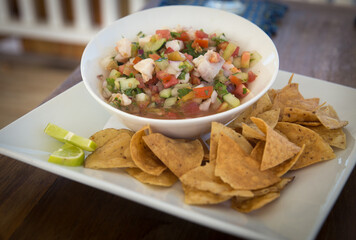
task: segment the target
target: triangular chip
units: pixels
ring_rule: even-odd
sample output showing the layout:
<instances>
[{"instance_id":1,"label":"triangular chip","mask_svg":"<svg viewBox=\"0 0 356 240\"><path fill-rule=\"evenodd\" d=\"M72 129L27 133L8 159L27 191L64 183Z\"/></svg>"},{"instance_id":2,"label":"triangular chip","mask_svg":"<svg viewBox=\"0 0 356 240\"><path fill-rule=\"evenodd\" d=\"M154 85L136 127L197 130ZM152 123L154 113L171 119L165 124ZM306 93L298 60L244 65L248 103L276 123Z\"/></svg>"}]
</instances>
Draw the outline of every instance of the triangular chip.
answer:
<instances>
[{"instance_id":1,"label":"triangular chip","mask_svg":"<svg viewBox=\"0 0 356 240\"><path fill-rule=\"evenodd\" d=\"M313 111L308 111L306 110L293 107L286 107L283 112L282 121L285 122L319 122L319 120L315 114L315 112Z\"/></svg>"},{"instance_id":2,"label":"triangular chip","mask_svg":"<svg viewBox=\"0 0 356 240\"><path fill-rule=\"evenodd\" d=\"M230 196L224 196L217 194L212 193L208 191L199 190L189 186L183 185L184 195L184 201L186 204L195 205L200 205L217 204L228 200L232 197Z\"/></svg>"},{"instance_id":3,"label":"triangular chip","mask_svg":"<svg viewBox=\"0 0 356 240\"><path fill-rule=\"evenodd\" d=\"M231 207L235 210L239 212L246 213L259 209L278 198L281 194L278 192L271 192L271 193L245 200L244 199L240 199L237 197L233 198L231 202Z\"/></svg>"},{"instance_id":4,"label":"triangular chip","mask_svg":"<svg viewBox=\"0 0 356 240\"><path fill-rule=\"evenodd\" d=\"M272 192L279 192L284 189L285 186L294 180L294 177L290 177L288 178L283 178L277 183L273 185L266 188L261 189L252 191L255 197L261 196Z\"/></svg>"},{"instance_id":5,"label":"triangular chip","mask_svg":"<svg viewBox=\"0 0 356 240\"><path fill-rule=\"evenodd\" d=\"M334 129L327 129L326 127L322 126L319 126L315 127L307 127L310 129L316 132L331 146L333 146L342 149L346 149L346 136L342 128Z\"/></svg>"},{"instance_id":6,"label":"triangular chip","mask_svg":"<svg viewBox=\"0 0 356 240\"><path fill-rule=\"evenodd\" d=\"M232 129L220 123L216 122L212 122L211 128L210 143L210 162L215 162L217 154L217 147L218 143L221 133L224 133L230 137L240 145L243 150L247 153L251 152L253 148L249 142L248 142L244 136L238 133Z\"/></svg>"},{"instance_id":7,"label":"triangular chip","mask_svg":"<svg viewBox=\"0 0 356 240\"><path fill-rule=\"evenodd\" d=\"M138 168L129 168L125 169L127 173L139 181L143 183L157 186L168 187L172 186L172 185L178 181L178 178L169 170L168 169L163 172L158 176L155 176L142 171Z\"/></svg>"},{"instance_id":8,"label":"triangular chip","mask_svg":"<svg viewBox=\"0 0 356 240\"><path fill-rule=\"evenodd\" d=\"M251 191L245 190L241 191L233 189L229 184L223 182L219 177L215 176L215 163L208 163L204 166L201 166L191 170L180 177L181 182L185 185L192 187L199 190L205 191L209 191L213 193L222 195L227 196L235 196L252 197L253 195Z\"/></svg>"},{"instance_id":9,"label":"triangular chip","mask_svg":"<svg viewBox=\"0 0 356 240\"><path fill-rule=\"evenodd\" d=\"M251 118L252 121L258 126L260 130L266 134L266 142L263 156L261 164L261 169L262 171L276 166L280 164L286 160L293 157L300 151L300 147L295 144L291 142L285 137L276 132L261 119L257 118Z\"/></svg>"},{"instance_id":10,"label":"triangular chip","mask_svg":"<svg viewBox=\"0 0 356 240\"><path fill-rule=\"evenodd\" d=\"M132 136L134 133L134 132L128 129L121 129L107 128L94 133L90 138L90 140L94 141L97 145L97 149L98 148L102 146L109 141L114 138L118 136L120 133L125 132Z\"/></svg>"},{"instance_id":11,"label":"triangular chip","mask_svg":"<svg viewBox=\"0 0 356 240\"><path fill-rule=\"evenodd\" d=\"M265 121L271 128L274 128L276 125L278 121L280 113L280 109L276 108L278 109L274 109L266 111L257 115L256 116L256 117L261 119Z\"/></svg>"},{"instance_id":12,"label":"triangular chip","mask_svg":"<svg viewBox=\"0 0 356 240\"><path fill-rule=\"evenodd\" d=\"M268 170L262 171L258 168L260 167L258 162L245 153L237 143L229 137L223 134L222 134L219 141L218 148L218 152L216 162L215 175L220 177L222 180L230 185L235 189L244 190L251 190L263 188L271 185L279 181L280 178L276 176Z\"/></svg>"},{"instance_id":13,"label":"triangular chip","mask_svg":"<svg viewBox=\"0 0 356 240\"><path fill-rule=\"evenodd\" d=\"M337 129L346 126L348 123L348 121L341 121L338 116L336 112L332 106L330 105L322 107L316 110L316 115L322 124L324 126L329 129Z\"/></svg>"},{"instance_id":14,"label":"triangular chip","mask_svg":"<svg viewBox=\"0 0 356 240\"><path fill-rule=\"evenodd\" d=\"M182 176L185 173L201 165L204 155L204 151L201 143L199 140L187 141L177 140L169 138L159 133L154 133L142 137L146 144L157 157L178 177Z\"/></svg>"},{"instance_id":15,"label":"triangular chip","mask_svg":"<svg viewBox=\"0 0 356 240\"><path fill-rule=\"evenodd\" d=\"M137 167L148 174L157 176L161 174L167 168L149 148L143 140L142 137L146 135L146 131L150 131L150 130L149 126L145 126L134 134L132 137L130 145L131 156Z\"/></svg>"},{"instance_id":16,"label":"triangular chip","mask_svg":"<svg viewBox=\"0 0 356 240\"><path fill-rule=\"evenodd\" d=\"M265 140L266 138L265 134L254 124L252 123L248 125L243 123L242 126L242 134L245 138L250 139L254 139Z\"/></svg>"},{"instance_id":17,"label":"triangular chip","mask_svg":"<svg viewBox=\"0 0 356 240\"><path fill-rule=\"evenodd\" d=\"M136 166L133 161L131 157L130 150L130 145L131 135L125 132L121 132L119 135L103 145L102 147L98 148L87 157L85 161L84 166L88 168L100 169L111 168L119 168L134 167Z\"/></svg>"},{"instance_id":18,"label":"triangular chip","mask_svg":"<svg viewBox=\"0 0 356 240\"><path fill-rule=\"evenodd\" d=\"M299 159L292 168L293 170L298 169L322 161L329 160L335 158L335 155L332 149L327 142L324 141L321 136L315 132L307 128L297 124L284 122L280 122L276 125L276 129L277 129L287 136L289 140L300 146L305 145L305 149Z\"/></svg>"}]
</instances>

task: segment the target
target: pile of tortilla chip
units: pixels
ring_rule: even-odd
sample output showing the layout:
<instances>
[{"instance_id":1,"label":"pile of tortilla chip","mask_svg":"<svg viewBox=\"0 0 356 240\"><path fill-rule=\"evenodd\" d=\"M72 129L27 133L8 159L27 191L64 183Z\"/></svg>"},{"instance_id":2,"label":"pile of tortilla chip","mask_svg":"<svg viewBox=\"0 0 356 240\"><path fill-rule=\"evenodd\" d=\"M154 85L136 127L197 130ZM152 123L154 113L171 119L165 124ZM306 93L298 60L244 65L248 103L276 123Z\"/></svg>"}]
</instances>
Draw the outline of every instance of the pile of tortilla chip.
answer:
<instances>
[{"instance_id":1,"label":"pile of tortilla chip","mask_svg":"<svg viewBox=\"0 0 356 240\"><path fill-rule=\"evenodd\" d=\"M130 175L142 183L169 188L179 180L183 186L185 204L196 205L216 204L227 201L231 201L231 207L237 211L246 213L260 208L278 198L283 188L295 178L285 177L285 173L295 170L320 162L335 158L333 147L346 149L346 139L343 127L347 125L347 121L341 121L331 105L320 105L318 98L305 99L298 90L298 84L291 82L291 78L288 85L279 90L271 90L250 107L227 126L216 122L212 122L208 148L203 140L172 139L159 133L153 133L149 125L136 132L125 129L104 129L91 136L91 140L97 143L98 148L85 159L85 167L97 169L122 168Z\"/></svg>"}]
</instances>

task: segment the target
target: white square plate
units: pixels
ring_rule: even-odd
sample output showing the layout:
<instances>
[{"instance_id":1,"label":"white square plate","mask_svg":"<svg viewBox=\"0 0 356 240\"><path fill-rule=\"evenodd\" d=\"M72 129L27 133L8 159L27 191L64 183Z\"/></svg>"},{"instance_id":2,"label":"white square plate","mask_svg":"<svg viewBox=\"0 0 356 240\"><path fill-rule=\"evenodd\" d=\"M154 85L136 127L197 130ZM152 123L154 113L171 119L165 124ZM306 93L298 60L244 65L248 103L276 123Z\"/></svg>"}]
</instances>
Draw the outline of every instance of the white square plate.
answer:
<instances>
[{"instance_id":1,"label":"white square plate","mask_svg":"<svg viewBox=\"0 0 356 240\"><path fill-rule=\"evenodd\" d=\"M356 162L355 138L356 134L356 112L352 103L356 103L356 89L350 88L320 80L299 75L295 75L293 81L300 84L300 90L306 98L315 97L320 97L321 102L326 101L334 107L342 120L348 120L350 124L346 127L347 143L347 150L336 150L336 159L314 165L304 169L294 172L295 179L281 194L279 199L261 209L249 214L243 214L230 209L229 204L225 203L214 206L191 206L183 204L183 192L179 182L169 189L148 186L140 183L122 171L109 171L86 169L82 167L65 167L53 164L47 162L48 156L62 144L46 135L43 131L46 125L50 122L83 136L88 137L96 131L109 127L124 127L121 123L111 118L107 112L93 100L82 83L78 84L32 111L4 128L0 130L0 153L11 157L23 162L70 179L111 193L193 222L225 232L233 235L256 239L313 239L317 233L340 193ZM280 88L286 85L291 74L280 70L273 88Z\"/></svg>"}]
</instances>

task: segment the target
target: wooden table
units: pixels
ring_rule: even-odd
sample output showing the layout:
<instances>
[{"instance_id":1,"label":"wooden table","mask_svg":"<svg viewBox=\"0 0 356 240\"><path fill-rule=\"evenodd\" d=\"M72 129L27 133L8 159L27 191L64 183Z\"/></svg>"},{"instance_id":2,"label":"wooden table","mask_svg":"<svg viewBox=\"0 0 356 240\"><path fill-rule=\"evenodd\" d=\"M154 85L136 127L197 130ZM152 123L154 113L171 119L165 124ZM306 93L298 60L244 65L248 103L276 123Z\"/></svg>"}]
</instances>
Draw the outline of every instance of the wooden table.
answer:
<instances>
[{"instance_id":1,"label":"wooden table","mask_svg":"<svg viewBox=\"0 0 356 240\"><path fill-rule=\"evenodd\" d=\"M0 239L179 239L239 239L229 235L194 224L96 189L66 179L22 163L13 159L0 155ZM336 7L324 5L313 5L301 3L290 3L288 12L281 22L277 35L272 38L280 54L280 69L322 79L356 88L356 29L354 25L356 14L356 8ZM351 175L337 201L318 234L317 239L356 239L356 169ZM48 98L53 97L72 86L81 80L79 68Z\"/></svg>"}]
</instances>

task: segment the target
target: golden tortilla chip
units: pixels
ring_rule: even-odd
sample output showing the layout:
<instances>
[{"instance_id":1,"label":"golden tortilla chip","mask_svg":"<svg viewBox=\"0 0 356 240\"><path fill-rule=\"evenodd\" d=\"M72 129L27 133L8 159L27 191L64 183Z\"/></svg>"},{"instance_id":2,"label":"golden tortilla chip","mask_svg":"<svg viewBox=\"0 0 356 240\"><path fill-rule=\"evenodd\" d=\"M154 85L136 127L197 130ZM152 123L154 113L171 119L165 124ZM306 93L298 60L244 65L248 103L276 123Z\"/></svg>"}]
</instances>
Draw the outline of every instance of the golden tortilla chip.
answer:
<instances>
[{"instance_id":1,"label":"golden tortilla chip","mask_svg":"<svg viewBox=\"0 0 356 240\"><path fill-rule=\"evenodd\" d=\"M233 189L229 184L223 182L219 177L215 176L215 163L207 163L206 165L202 166L196 168L191 170L180 177L180 180L184 185L192 187L199 190L213 192L211 193L227 196L235 196L252 197L253 195L251 191L245 190L241 191Z\"/></svg>"},{"instance_id":2,"label":"golden tortilla chip","mask_svg":"<svg viewBox=\"0 0 356 240\"><path fill-rule=\"evenodd\" d=\"M113 168L117 168L136 167L131 157L130 150L130 145L131 135L126 132L121 132L119 135L112 139L101 147L97 149L93 152L85 159L84 166L88 168L100 169Z\"/></svg>"},{"instance_id":3,"label":"golden tortilla chip","mask_svg":"<svg viewBox=\"0 0 356 240\"><path fill-rule=\"evenodd\" d=\"M212 122L211 128L210 143L210 162L215 162L217 154L217 147L221 133L224 133L230 137L240 145L243 150L247 153L251 152L253 148L249 142L248 142L244 136L238 133L232 129L220 123L216 122Z\"/></svg>"},{"instance_id":4,"label":"golden tortilla chip","mask_svg":"<svg viewBox=\"0 0 356 240\"><path fill-rule=\"evenodd\" d=\"M236 128L242 128L242 123L246 124L251 123L250 117L252 116L254 117L262 113L271 109L272 105L272 103L268 94L266 93L252 105L243 112L234 120L230 123L229 122L228 127L235 129Z\"/></svg>"},{"instance_id":5,"label":"golden tortilla chip","mask_svg":"<svg viewBox=\"0 0 356 240\"><path fill-rule=\"evenodd\" d=\"M126 172L133 177L142 183L147 184L158 186L166 187L170 187L171 186L178 181L178 178L169 170L168 169L161 173L160 175L156 176L144 172L138 168L125 168Z\"/></svg>"},{"instance_id":6,"label":"golden tortilla chip","mask_svg":"<svg viewBox=\"0 0 356 240\"><path fill-rule=\"evenodd\" d=\"M272 192L264 195L245 200L246 199L240 199L237 197L233 198L231 202L231 207L235 210L243 213L247 213L261 208L271 202L278 198L281 194L278 192Z\"/></svg>"},{"instance_id":7,"label":"golden tortilla chip","mask_svg":"<svg viewBox=\"0 0 356 240\"><path fill-rule=\"evenodd\" d=\"M330 105L322 107L316 110L316 115L319 120L322 124L324 126L328 129L336 129L341 128L347 125L348 123L348 121L341 121L338 116L336 112L332 106Z\"/></svg>"},{"instance_id":8,"label":"golden tortilla chip","mask_svg":"<svg viewBox=\"0 0 356 240\"><path fill-rule=\"evenodd\" d=\"M157 176L161 174L167 168L150 149L143 140L142 137L146 135L145 131L150 131L150 127L146 126L141 129L135 133L132 137L130 145L131 156L137 167L141 169L143 171L151 175Z\"/></svg>"},{"instance_id":9,"label":"golden tortilla chip","mask_svg":"<svg viewBox=\"0 0 356 240\"><path fill-rule=\"evenodd\" d=\"M318 126L323 125L319 122L294 122L297 124L304 126Z\"/></svg>"},{"instance_id":10,"label":"golden tortilla chip","mask_svg":"<svg viewBox=\"0 0 356 240\"><path fill-rule=\"evenodd\" d=\"M284 122L280 122L276 125L276 129L277 129L287 136L290 141L293 142L299 146L305 145L305 150L294 165L292 169L294 170L305 167L312 164L322 161L329 160L335 158L335 155L332 148L330 147L328 143L323 140L321 136L315 132L307 128L297 124Z\"/></svg>"},{"instance_id":11,"label":"golden tortilla chip","mask_svg":"<svg viewBox=\"0 0 356 240\"><path fill-rule=\"evenodd\" d=\"M300 147L295 144L291 142L285 137L276 132L261 119L257 118L250 118L259 128L262 132L266 134L266 142L262 159L261 166L262 171L276 166L280 164L288 159L293 157L300 151Z\"/></svg>"},{"instance_id":12,"label":"golden tortilla chip","mask_svg":"<svg viewBox=\"0 0 356 240\"><path fill-rule=\"evenodd\" d=\"M201 165L204 155L204 150L200 141L198 140L188 141L181 141L169 138L159 133L155 133L142 137L146 144L157 157L178 177L182 176L182 175L190 170L195 168Z\"/></svg>"},{"instance_id":13,"label":"golden tortilla chip","mask_svg":"<svg viewBox=\"0 0 356 240\"><path fill-rule=\"evenodd\" d=\"M280 109L273 109L264 112L257 115L256 116L256 117L261 119L265 122L272 128L274 128L278 122L280 113Z\"/></svg>"},{"instance_id":14,"label":"golden tortilla chip","mask_svg":"<svg viewBox=\"0 0 356 240\"><path fill-rule=\"evenodd\" d=\"M322 126L319 126L315 127L307 127L310 129L314 131L320 135L330 146L333 146L342 149L346 149L346 144L347 144L346 140L346 136L342 128L334 129L327 129L326 127Z\"/></svg>"},{"instance_id":15,"label":"golden tortilla chip","mask_svg":"<svg viewBox=\"0 0 356 240\"><path fill-rule=\"evenodd\" d=\"M283 122L319 122L319 120L315 114L315 112L297 108L293 107L286 107L283 112L282 119Z\"/></svg>"},{"instance_id":16,"label":"golden tortilla chip","mask_svg":"<svg viewBox=\"0 0 356 240\"><path fill-rule=\"evenodd\" d=\"M228 200L232 197L228 196L224 196L217 194L212 193L208 191L199 190L191 187L189 186L183 185L184 195L184 201L186 204L193 205L198 205L217 204Z\"/></svg>"},{"instance_id":17,"label":"golden tortilla chip","mask_svg":"<svg viewBox=\"0 0 356 240\"><path fill-rule=\"evenodd\" d=\"M97 144L97 148L101 147L102 146L107 142L119 135L120 133L125 132L132 136L134 133L134 132L128 129L120 129L108 128L99 131L93 134L89 139L93 141Z\"/></svg>"},{"instance_id":18,"label":"golden tortilla chip","mask_svg":"<svg viewBox=\"0 0 356 240\"><path fill-rule=\"evenodd\" d=\"M252 139L265 140L266 138L265 134L254 124L250 124L248 125L243 123L242 126L242 134L245 138Z\"/></svg>"},{"instance_id":19,"label":"golden tortilla chip","mask_svg":"<svg viewBox=\"0 0 356 240\"><path fill-rule=\"evenodd\" d=\"M254 195L254 197L256 197L264 195L268 193L275 192L279 192L284 189L285 186L294 180L294 177L291 177L287 178L283 178L277 183L273 185L266 188L261 189L252 191Z\"/></svg>"},{"instance_id":20,"label":"golden tortilla chip","mask_svg":"<svg viewBox=\"0 0 356 240\"><path fill-rule=\"evenodd\" d=\"M215 175L220 177L222 180L230 185L235 189L242 190L251 190L263 188L272 185L280 180L280 178L276 176L268 170L262 171L260 169L260 165L257 161L252 158L233 140L229 137L224 134L222 134L219 141L216 163L215 171Z\"/></svg>"}]
</instances>

